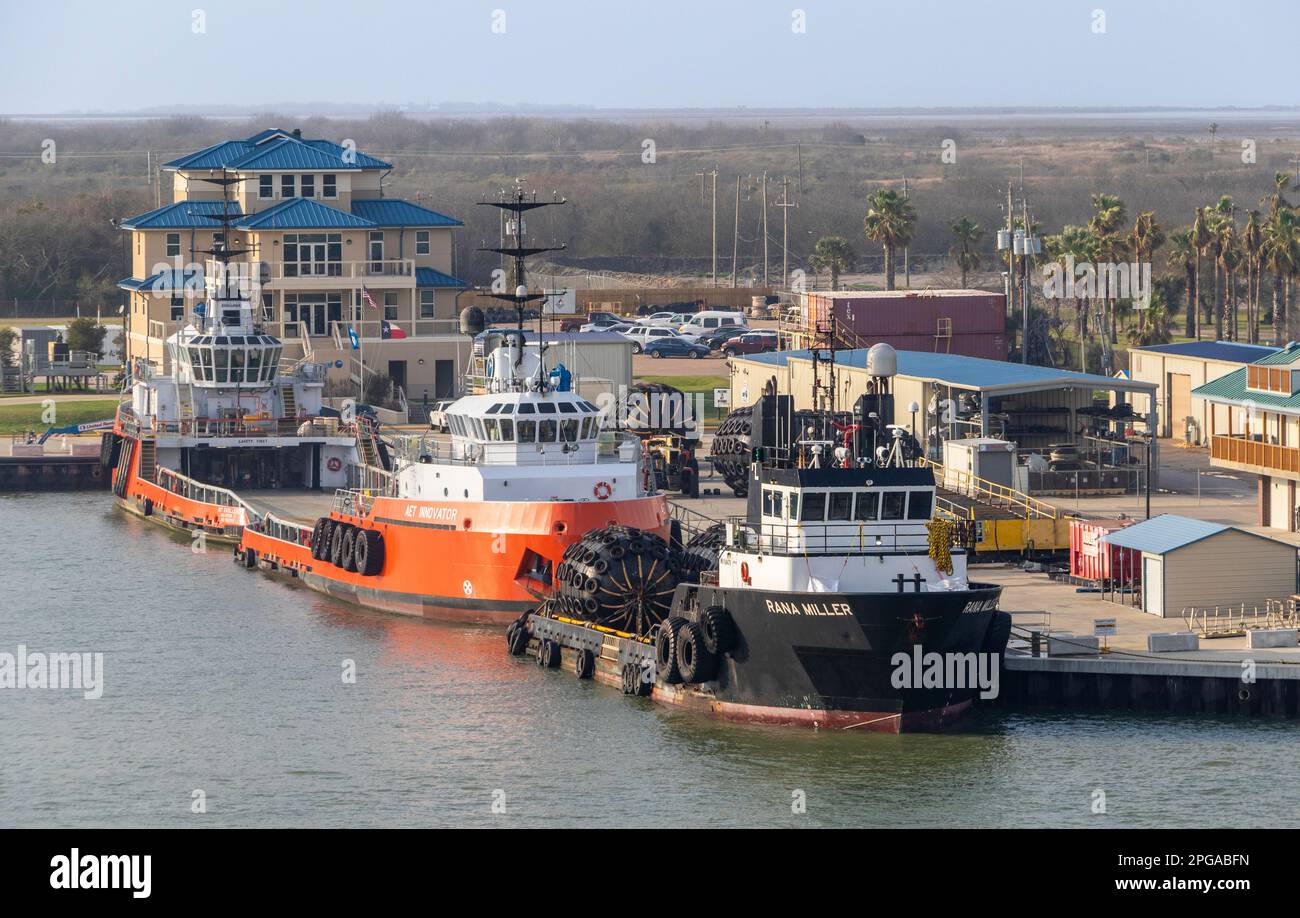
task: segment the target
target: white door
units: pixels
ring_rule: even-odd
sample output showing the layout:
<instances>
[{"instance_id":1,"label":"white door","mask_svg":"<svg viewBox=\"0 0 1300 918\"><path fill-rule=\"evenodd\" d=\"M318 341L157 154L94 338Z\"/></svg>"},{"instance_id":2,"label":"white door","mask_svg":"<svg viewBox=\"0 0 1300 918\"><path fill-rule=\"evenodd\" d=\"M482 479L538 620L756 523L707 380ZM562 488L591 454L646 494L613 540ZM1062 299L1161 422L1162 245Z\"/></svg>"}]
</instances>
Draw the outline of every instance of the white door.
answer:
<instances>
[{"instance_id":1,"label":"white door","mask_svg":"<svg viewBox=\"0 0 1300 918\"><path fill-rule=\"evenodd\" d=\"M1144 556L1142 571L1143 608L1145 612L1159 616L1163 616L1164 612L1163 603L1163 559Z\"/></svg>"}]
</instances>

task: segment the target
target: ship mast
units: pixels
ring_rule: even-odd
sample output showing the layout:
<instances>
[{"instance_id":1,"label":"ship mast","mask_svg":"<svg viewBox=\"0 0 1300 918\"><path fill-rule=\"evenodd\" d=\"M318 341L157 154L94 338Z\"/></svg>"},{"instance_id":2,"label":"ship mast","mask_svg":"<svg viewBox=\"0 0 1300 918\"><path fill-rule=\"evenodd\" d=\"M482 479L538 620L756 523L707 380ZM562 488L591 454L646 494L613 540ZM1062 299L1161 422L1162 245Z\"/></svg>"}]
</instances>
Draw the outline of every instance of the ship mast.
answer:
<instances>
[{"instance_id":1,"label":"ship mast","mask_svg":"<svg viewBox=\"0 0 1300 918\"><path fill-rule=\"evenodd\" d=\"M525 261L529 256L566 249L563 243L547 246L526 244L527 230L523 216L525 212L548 206L565 204L567 200L554 194L551 200L539 200L535 191L525 193L521 179L517 179L512 190L501 189L496 200L478 202L480 206L497 207L506 216L506 230L499 246L480 246L479 251L492 252L514 259L514 288L509 292L501 293L494 291L489 294L492 298L512 305L516 311L516 324L520 349L516 364L522 359L524 347L524 313L527 303L546 300L545 292L529 293L527 285ZM545 375L543 323L544 308L538 311L538 384L541 389Z\"/></svg>"}]
</instances>

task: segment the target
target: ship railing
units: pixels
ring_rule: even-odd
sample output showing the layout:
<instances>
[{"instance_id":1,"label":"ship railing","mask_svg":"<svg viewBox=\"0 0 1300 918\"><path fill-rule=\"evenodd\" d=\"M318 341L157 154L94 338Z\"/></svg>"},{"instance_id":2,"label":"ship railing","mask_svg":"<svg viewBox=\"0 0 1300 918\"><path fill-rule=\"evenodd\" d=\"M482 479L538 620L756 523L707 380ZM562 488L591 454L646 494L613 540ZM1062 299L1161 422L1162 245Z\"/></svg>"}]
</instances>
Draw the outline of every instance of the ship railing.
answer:
<instances>
[{"instance_id":1,"label":"ship railing","mask_svg":"<svg viewBox=\"0 0 1300 918\"><path fill-rule=\"evenodd\" d=\"M378 467L366 464L351 464L348 468L348 490L356 490L375 493L388 496L396 496L396 477L389 471Z\"/></svg>"},{"instance_id":2,"label":"ship railing","mask_svg":"<svg viewBox=\"0 0 1300 918\"><path fill-rule=\"evenodd\" d=\"M336 513L358 517L364 517L369 514L375 499L378 495L361 489L337 489L332 501L331 510Z\"/></svg>"},{"instance_id":3,"label":"ship railing","mask_svg":"<svg viewBox=\"0 0 1300 918\"><path fill-rule=\"evenodd\" d=\"M732 517L727 520L729 545L740 550L773 555L807 554L828 555L858 555L900 550L926 552L929 546L929 532L926 521L820 523L805 524L797 521L763 523L757 527L745 517Z\"/></svg>"},{"instance_id":4,"label":"ship railing","mask_svg":"<svg viewBox=\"0 0 1300 918\"><path fill-rule=\"evenodd\" d=\"M166 490L184 498L198 502L216 505L243 508L249 521L260 519L261 514L234 492L227 488L209 485L161 466L156 473L156 484Z\"/></svg>"},{"instance_id":5,"label":"ship railing","mask_svg":"<svg viewBox=\"0 0 1300 918\"><path fill-rule=\"evenodd\" d=\"M592 455L591 440L522 445L516 441L493 441L455 446L431 434L398 438L396 453L405 463L446 464L465 466L529 465L577 465L630 464L638 462L641 455L640 440L634 436L615 434L612 440L606 440L604 434Z\"/></svg>"},{"instance_id":6,"label":"ship railing","mask_svg":"<svg viewBox=\"0 0 1300 918\"><path fill-rule=\"evenodd\" d=\"M304 546L309 545L312 532L312 528L295 522L283 520L269 513L260 519L250 524L247 528L271 538L290 543Z\"/></svg>"}]
</instances>

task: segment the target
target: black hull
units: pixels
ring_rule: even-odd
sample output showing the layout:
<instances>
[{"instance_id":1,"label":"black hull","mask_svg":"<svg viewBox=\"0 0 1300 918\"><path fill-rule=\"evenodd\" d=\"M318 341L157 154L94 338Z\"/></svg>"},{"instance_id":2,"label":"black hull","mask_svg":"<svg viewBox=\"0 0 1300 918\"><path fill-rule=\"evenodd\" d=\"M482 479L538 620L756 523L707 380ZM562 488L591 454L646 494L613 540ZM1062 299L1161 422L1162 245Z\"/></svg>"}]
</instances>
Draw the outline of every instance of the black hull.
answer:
<instances>
[{"instance_id":1,"label":"black hull","mask_svg":"<svg viewBox=\"0 0 1300 918\"><path fill-rule=\"evenodd\" d=\"M779 593L750 589L726 589L704 586L680 589L676 613L692 620L711 605L724 608L736 624L736 646L720 660L715 680L696 686L659 686L655 695L665 701L703 708L732 719L888 731L941 728L945 720L969 707L989 685L978 676L996 678L1006 640L1005 630L993 628L1001 586L975 585L968 591L945 593L875 593L871 594ZM952 667L938 683L920 677L935 653ZM908 658L904 669L899 653Z\"/></svg>"}]
</instances>

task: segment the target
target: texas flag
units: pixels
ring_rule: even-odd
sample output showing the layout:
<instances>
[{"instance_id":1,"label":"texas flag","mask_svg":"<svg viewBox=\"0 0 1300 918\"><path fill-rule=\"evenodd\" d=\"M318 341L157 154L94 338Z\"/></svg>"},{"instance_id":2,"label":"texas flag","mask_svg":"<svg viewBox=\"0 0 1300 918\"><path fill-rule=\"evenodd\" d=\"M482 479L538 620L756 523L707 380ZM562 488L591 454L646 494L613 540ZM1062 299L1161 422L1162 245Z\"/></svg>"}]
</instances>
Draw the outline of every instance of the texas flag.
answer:
<instances>
[{"instance_id":1,"label":"texas flag","mask_svg":"<svg viewBox=\"0 0 1300 918\"><path fill-rule=\"evenodd\" d=\"M381 320L381 335L383 339L403 339L407 337L405 332L387 320Z\"/></svg>"}]
</instances>

